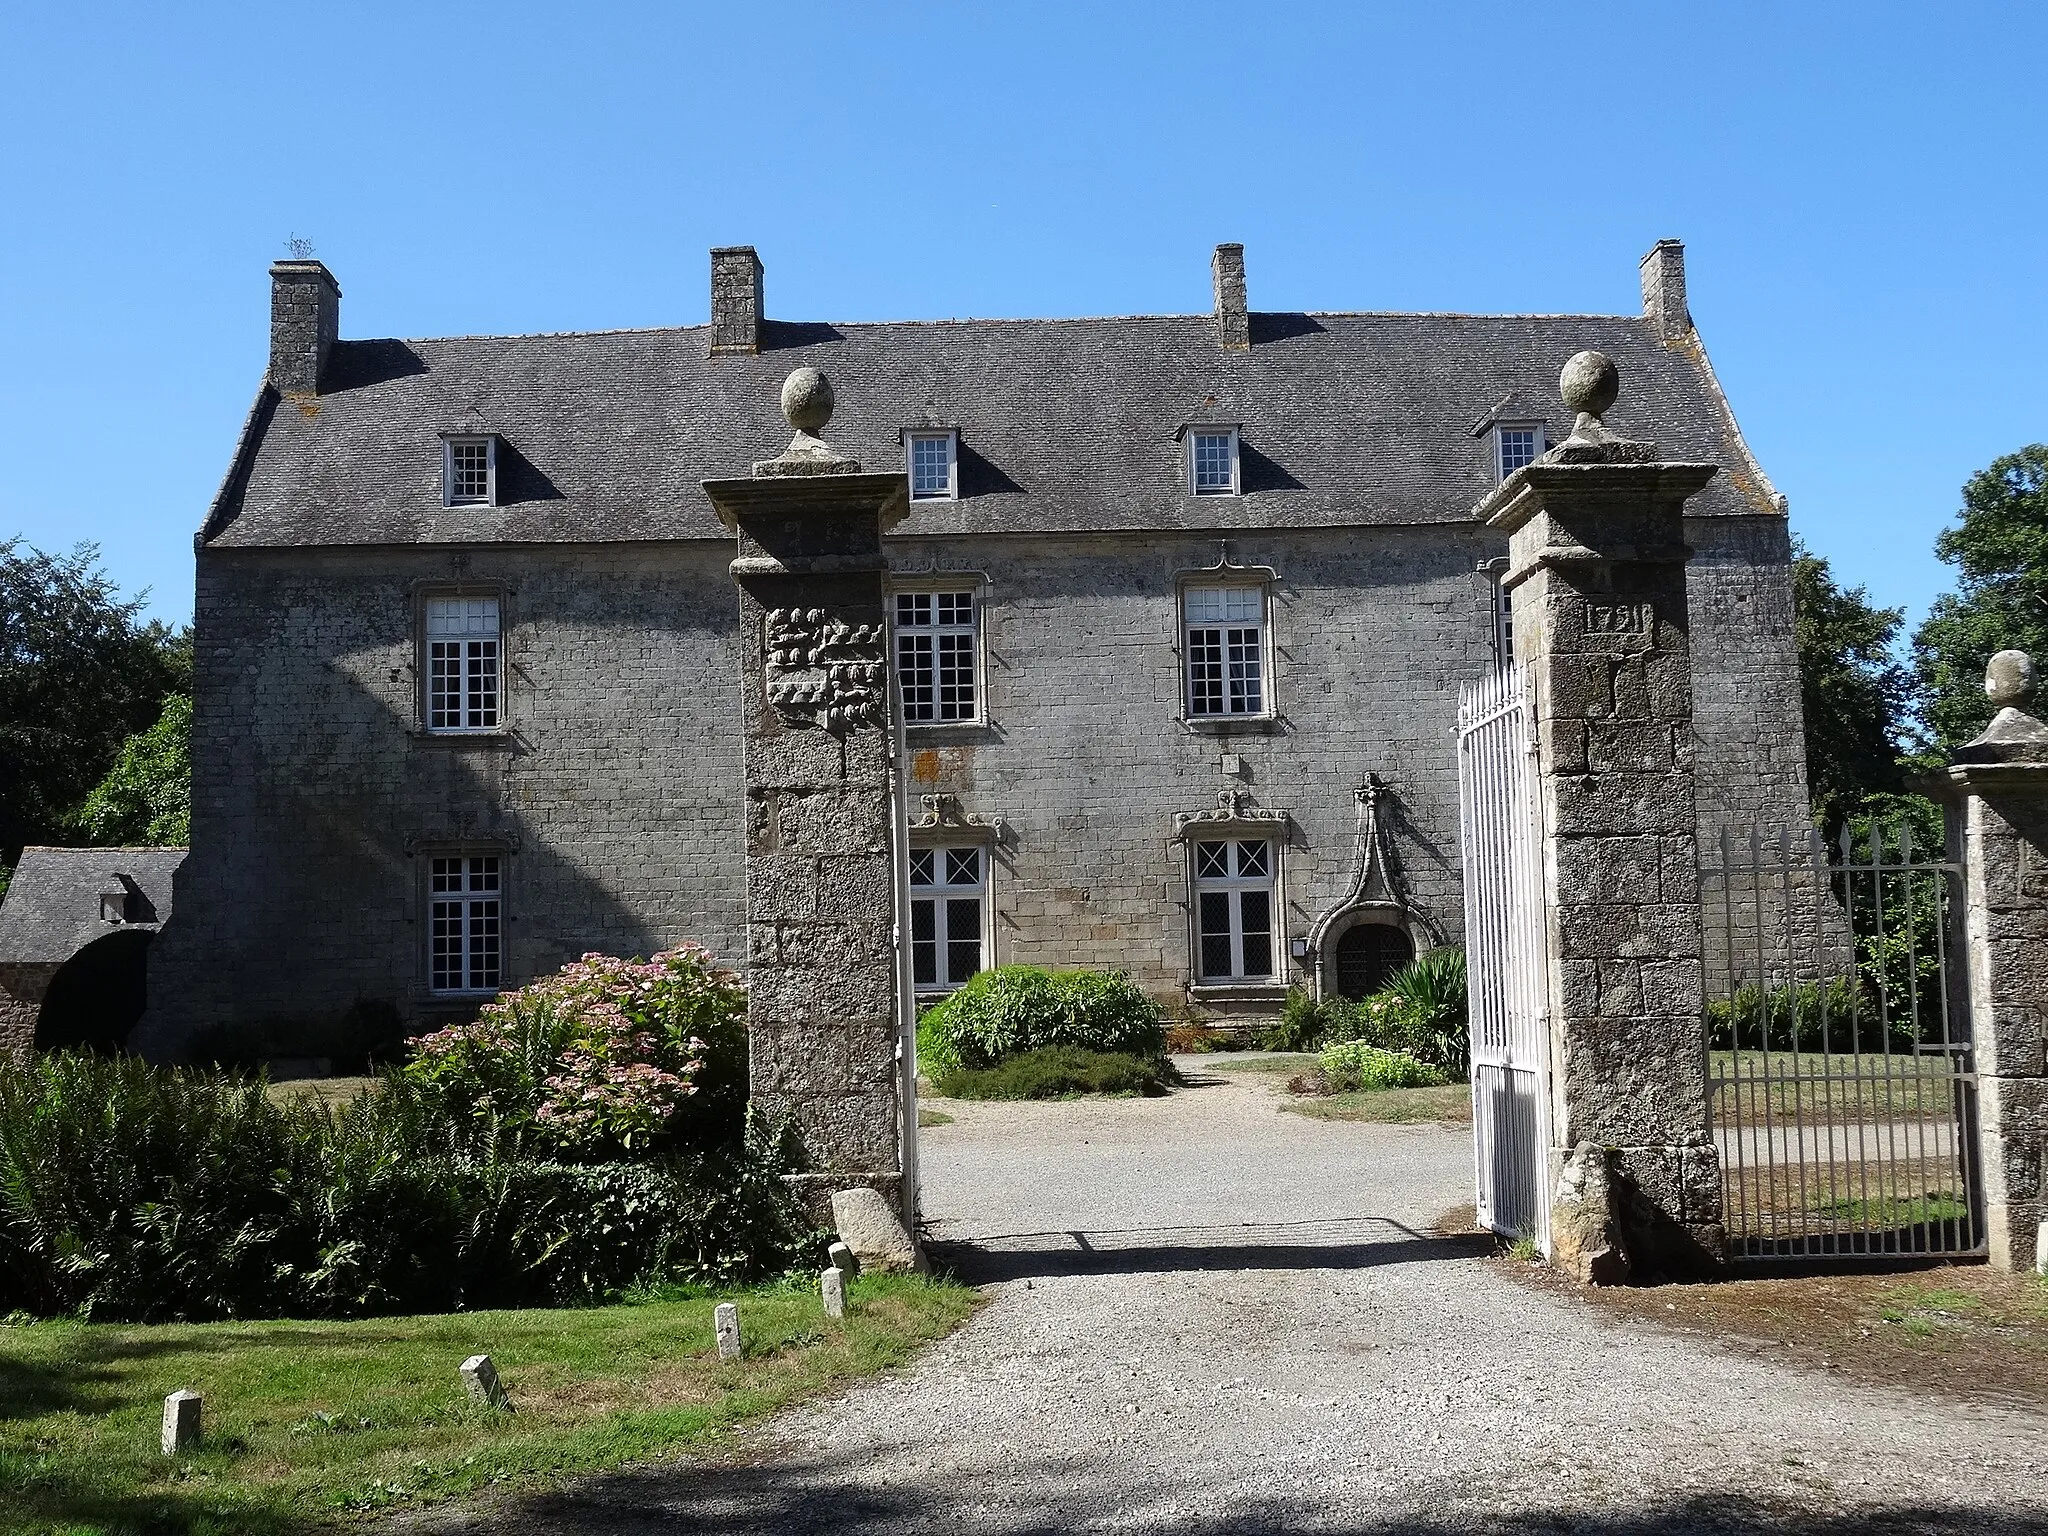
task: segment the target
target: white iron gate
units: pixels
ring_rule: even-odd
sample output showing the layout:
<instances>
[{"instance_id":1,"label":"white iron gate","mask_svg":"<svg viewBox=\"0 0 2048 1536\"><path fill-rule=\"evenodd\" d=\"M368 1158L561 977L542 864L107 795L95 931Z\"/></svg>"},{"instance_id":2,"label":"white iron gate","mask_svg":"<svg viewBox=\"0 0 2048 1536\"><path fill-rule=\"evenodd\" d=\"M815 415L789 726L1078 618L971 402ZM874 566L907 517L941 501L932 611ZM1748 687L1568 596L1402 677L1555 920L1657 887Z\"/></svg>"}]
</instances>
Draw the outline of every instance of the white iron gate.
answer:
<instances>
[{"instance_id":1,"label":"white iron gate","mask_svg":"<svg viewBox=\"0 0 2048 1536\"><path fill-rule=\"evenodd\" d=\"M1549 1249L1549 1053L1542 869L1535 791L1535 742L1522 674L1512 666L1462 688L1458 724L1461 817L1478 1220L1499 1234L1531 1238L1547 1256Z\"/></svg>"}]
</instances>

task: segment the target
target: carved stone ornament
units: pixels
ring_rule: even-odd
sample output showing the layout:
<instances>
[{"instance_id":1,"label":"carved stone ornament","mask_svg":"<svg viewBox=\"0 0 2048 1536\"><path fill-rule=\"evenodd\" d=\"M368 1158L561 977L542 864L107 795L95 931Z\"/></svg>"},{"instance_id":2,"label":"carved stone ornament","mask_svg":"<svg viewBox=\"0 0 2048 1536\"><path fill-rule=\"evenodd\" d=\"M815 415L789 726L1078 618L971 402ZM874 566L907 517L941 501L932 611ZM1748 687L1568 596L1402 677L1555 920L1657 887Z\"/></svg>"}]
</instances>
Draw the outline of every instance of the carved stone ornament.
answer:
<instances>
[{"instance_id":1,"label":"carved stone ornament","mask_svg":"<svg viewBox=\"0 0 2048 1536\"><path fill-rule=\"evenodd\" d=\"M1174 814L1174 840L1181 840L1191 836L1220 835L1242 832L1271 837L1276 829L1284 829L1292 823L1288 811L1255 807L1248 804L1248 791L1233 785L1219 792L1217 809Z\"/></svg>"},{"instance_id":2,"label":"carved stone ornament","mask_svg":"<svg viewBox=\"0 0 2048 1536\"><path fill-rule=\"evenodd\" d=\"M765 696L787 725L817 725L832 731L858 727L881 729L887 726L887 664L882 625L850 625L827 617L821 609L770 609L765 618Z\"/></svg>"},{"instance_id":3,"label":"carved stone ornament","mask_svg":"<svg viewBox=\"0 0 2048 1536\"><path fill-rule=\"evenodd\" d=\"M940 792L923 794L919 797L923 808L921 813L909 819L909 830L924 832L973 832L1000 842L1008 824L1003 816L964 811L956 794Z\"/></svg>"},{"instance_id":4,"label":"carved stone ornament","mask_svg":"<svg viewBox=\"0 0 2048 1536\"><path fill-rule=\"evenodd\" d=\"M1345 894L1316 917L1307 937L1311 955L1320 953L1336 927L1346 916L1370 914L1392 918L1403 925L1419 921L1408 905L1406 896L1385 846L1380 807L1388 786L1374 773L1353 791L1358 810L1354 876Z\"/></svg>"}]
</instances>

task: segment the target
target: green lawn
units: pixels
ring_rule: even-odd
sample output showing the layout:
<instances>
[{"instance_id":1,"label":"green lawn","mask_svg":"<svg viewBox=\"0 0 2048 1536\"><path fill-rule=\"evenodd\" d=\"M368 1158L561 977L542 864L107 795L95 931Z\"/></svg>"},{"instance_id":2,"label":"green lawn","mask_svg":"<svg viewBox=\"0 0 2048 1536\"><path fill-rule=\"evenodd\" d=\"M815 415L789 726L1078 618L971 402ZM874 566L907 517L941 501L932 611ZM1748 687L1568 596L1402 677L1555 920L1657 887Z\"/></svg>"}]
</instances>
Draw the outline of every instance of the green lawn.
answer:
<instances>
[{"instance_id":1,"label":"green lawn","mask_svg":"<svg viewBox=\"0 0 2048 1536\"><path fill-rule=\"evenodd\" d=\"M1225 1056L1221 1053L1199 1057L1194 1069L1201 1071L1301 1074L1318 1068L1320 1057L1316 1052L1285 1052Z\"/></svg>"},{"instance_id":2,"label":"green lawn","mask_svg":"<svg viewBox=\"0 0 2048 1536\"><path fill-rule=\"evenodd\" d=\"M1710 1076L1717 1114L1726 1119L1738 1113L1746 1120L1799 1118L1814 1123L1847 1123L1895 1119L1943 1119L1952 1115L1952 1060L1945 1055L1871 1054L1866 1055L1716 1050L1709 1053Z\"/></svg>"},{"instance_id":3,"label":"green lawn","mask_svg":"<svg viewBox=\"0 0 2048 1536\"><path fill-rule=\"evenodd\" d=\"M792 1286L602 1308L489 1312L336 1322L292 1321L125 1327L57 1321L0 1328L0 1533L233 1532L258 1536L312 1530L370 1512L420 1505L497 1484L532 1488L571 1475L671 1454L838 1382L894 1365L966 1320L979 1301L970 1289L921 1279L869 1277L853 1283L844 1321L826 1320L814 1289ZM162 1397L185 1386L204 1394L205 1441L193 1454L167 1459L158 1453ZM456 1375L461 1360L489 1351L515 1404L510 1416L469 1404ZM720 1364L713 1345L712 1310L718 1298L738 1301L747 1352L740 1362Z\"/></svg>"},{"instance_id":4,"label":"green lawn","mask_svg":"<svg viewBox=\"0 0 2048 1536\"><path fill-rule=\"evenodd\" d=\"M1470 1084L1461 1082L1427 1087L1368 1090L1313 1097L1293 1097L1281 1107L1287 1111L1319 1119L1379 1123L1406 1124L1421 1123L1468 1124L1472 1117Z\"/></svg>"}]
</instances>

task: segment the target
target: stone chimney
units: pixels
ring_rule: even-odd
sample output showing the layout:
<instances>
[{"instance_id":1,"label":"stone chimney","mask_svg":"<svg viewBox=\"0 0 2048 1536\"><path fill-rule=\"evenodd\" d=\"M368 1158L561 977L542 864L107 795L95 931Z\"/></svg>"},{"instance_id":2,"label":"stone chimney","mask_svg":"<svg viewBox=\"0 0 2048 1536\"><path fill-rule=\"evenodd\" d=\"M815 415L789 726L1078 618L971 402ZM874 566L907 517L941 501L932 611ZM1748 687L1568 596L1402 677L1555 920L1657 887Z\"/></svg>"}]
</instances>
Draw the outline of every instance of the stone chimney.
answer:
<instances>
[{"instance_id":1,"label":"stone chimney","mask_svg":"<svg viewBox=\"0 0 2048 1536\"><path fill-rule=\"evenodd\" d=\"M738 246L711 249L711 355L758 354L763 313L763 267L753 246Z\"/></svg>"},{"instance_id":2,"label":"stone chimney","mask_svg":"<svg viewBox=\"0 0 2048 1536\"><path fill-rule=\"evenodd\" d=\"M1220 349L1228 351L1248 351L1250 346L1243 244L1224 243L1216 246L1212 259L1212 275L1215 311Z\"/></svg>"},{"instance_id":3,"label":"stone chimney","mask_svg":"<svg viewBox=\"0 0 2048 1536\"><path fill-rule=\"evenodd\" d=\"M269 380L282 394L317 395L324 366L338 335L340 290L334 276L320 260L298 258L277 261L269 268L272 279Z\"/></svg>"},{"instance_id":4,"label":"stone chimney","mask_svg":"<svg viewBox=\"0 0 2048 1536\"><path fill-rule=\"evenodd\" d=\"M1687 305L1683 243L1675 238L1660 240L1641 260L1640 273L1645 315L1659 341L1670 341L1684 336L1692 327Z\"/></svg>"}]
</instances>

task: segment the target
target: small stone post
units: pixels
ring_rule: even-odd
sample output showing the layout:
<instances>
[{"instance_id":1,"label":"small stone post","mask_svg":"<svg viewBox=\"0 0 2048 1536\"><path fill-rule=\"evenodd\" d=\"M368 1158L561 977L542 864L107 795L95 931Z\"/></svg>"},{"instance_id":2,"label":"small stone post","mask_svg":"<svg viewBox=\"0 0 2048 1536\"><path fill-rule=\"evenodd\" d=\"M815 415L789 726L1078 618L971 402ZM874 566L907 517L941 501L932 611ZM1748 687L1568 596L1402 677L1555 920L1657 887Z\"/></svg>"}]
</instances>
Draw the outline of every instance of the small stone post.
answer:
<instances>
[{"instance_id":1,"label":"small stone post","mask_svg":"<svg viewBox=\"0 0 2048 1536\"><path fill-rule=\"evenodd\" d=\"M781 457L754 464L751 478L704 481L704 490L739 542L731 571L740 589L751 1094L769 1113L793 1115L815 1169L798 1180L821 1224L832 1191L859 1184L878 1190L897 1213L906 1214L902 1157L905 1131L896 947L895 790L882 533L908 509L907 476L869 473L816 437L834 408L831 385L817 369L801 368L782 387L782 407L796 434Z\"/></svg>"},{"instance_id":2,"label":"small stone post","mask_svg":"<svg viewBox=\"0 0 2048 1536\"><path fill-rule=\"evenodd\" d=\"M736 1361L742 1356L742 1341L737 1306L733 1303L720 1303L714 1309L714 1327L718 1353L721 1361Z\"/></svg>"},{"instance_id":3,"label":"small stone post","mask_svg":"<svg viewBox=\"0 0 2048 1536\"><path fill-rule=\"evenodd\" d=\"M499 1411L510 1412L512 1406L509 1396L500 1379L490 1355L481 1353L463 1360L459 1368L459 1375L469 1396L474 1400Z\"/></svg>"},{"instance_id":4,"label":"small stone post","mask_svg":"<svg viewBox=\"0 0 2048 1536\"><path fill-rule=\"evenodd\" d=\"M843 1318L845 1314L845 1275L837 1266L827 1268L821 1273L820 1282L823 1311L829 1318Z\"/></svg>"},{"instance_id":5,"label":"small stone post","mask_svg":"<svg viewBox=\"0 0 2048 1536\"><path fill-rule=\"evenodd\" d=\"M2043 1168L2048 1165L2048 727L2031 712L2036 690L2035 664L2024 652L2003 650L1991 659L1985 687L1998 712L1980 737L1955 752L1951 766L1926 785L1949 800L1950 853L1963 865L1969 1018L1978 1083L1979 1155L1989 1262L1996 1269L2025 1273L2041 1264L2048 1201Z\"/></svg>"},{"instance_id":6,"label":"small stone post","mask_svg":"<svg viewBox=\"0 0 2048 1536\"><path fill-rule=\"evenodd\" d=\"M164 1401L161 1431L161 1451L164 1456L176 1456L196 1445L201 1437L203 1400L201 1394L188 1389L181 1389L168 1395Z\"/></svg>"},{"instance_id":7,"label":"small stone post","mask_svg":"<svg viewBox=\"0 0 2048 1536\"><path fill-rule=\"evenodd\" d=\"M1708 1120L1684 510L1717 470L1713 465L1661 461L1653 445L1618 438L1599 419L1619 395L1619 371L1602 353L1580 352L1563 367L1560 392L1578 417L1570 438L1510 477L1474 514L1510 536L1508 572L1516 660L1528 677L1536 726L1546 889L1552 1091L1551 1096L1552 1260L1584 1279L1704 1270L1725 1258L1719 1167Z\"/></svg>"}]
</instances>

